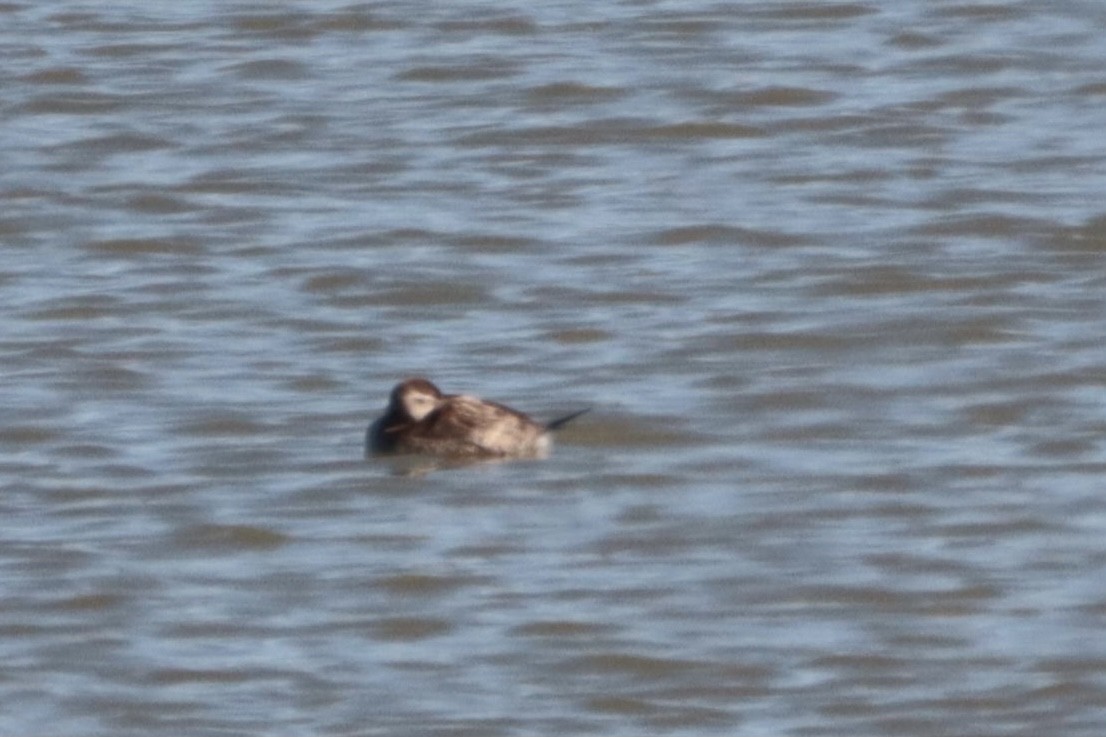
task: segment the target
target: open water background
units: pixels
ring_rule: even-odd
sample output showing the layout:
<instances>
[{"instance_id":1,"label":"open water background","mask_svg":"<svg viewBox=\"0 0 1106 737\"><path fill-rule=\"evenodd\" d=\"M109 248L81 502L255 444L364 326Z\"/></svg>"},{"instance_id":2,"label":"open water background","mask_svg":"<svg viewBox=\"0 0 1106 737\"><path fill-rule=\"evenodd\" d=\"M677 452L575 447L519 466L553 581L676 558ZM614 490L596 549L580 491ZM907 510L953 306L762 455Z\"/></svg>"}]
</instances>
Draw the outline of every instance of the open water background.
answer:
<instances>
[{"instance_id":1,"label":"open water background","mask_svg":"<svg viewBox=\"0 0 1106 737\"><path fill-rule=\"evenodd\" d=\"M1086 735L1106 734L1106 5L1096 1L766 2L99 2L13 0L0 4L0 729L4 734L129 735L367 734ZM547 462L481 466L405 478L361 457L363 431L397 379L416 372L544 417L592 404Z\"/></svg>"}]
</instances>

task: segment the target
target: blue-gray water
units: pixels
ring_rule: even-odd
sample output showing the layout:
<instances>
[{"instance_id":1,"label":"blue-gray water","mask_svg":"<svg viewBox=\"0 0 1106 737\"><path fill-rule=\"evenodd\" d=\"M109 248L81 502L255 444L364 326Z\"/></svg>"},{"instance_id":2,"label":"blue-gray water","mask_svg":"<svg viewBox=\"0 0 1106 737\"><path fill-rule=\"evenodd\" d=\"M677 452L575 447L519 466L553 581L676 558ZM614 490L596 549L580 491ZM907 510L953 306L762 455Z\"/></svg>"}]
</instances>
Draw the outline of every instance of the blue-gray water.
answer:
<instances>
[{"instance_id":1,"label":"blue-gray water","mask_svg":"<svg viewBox=\"0 0 1106 737\"><path fill-rule=\"evenodd\" d=\"M1106 146L1106 10L1100 2L415 2L15 2L0 3L0 390L0 734L133 735L351 734L1102 735L1106 729ZM396 380L416 372L545 418L591 404L548 460L401 476L362 457L363 432Z\"/></svg>"}]
</instances>

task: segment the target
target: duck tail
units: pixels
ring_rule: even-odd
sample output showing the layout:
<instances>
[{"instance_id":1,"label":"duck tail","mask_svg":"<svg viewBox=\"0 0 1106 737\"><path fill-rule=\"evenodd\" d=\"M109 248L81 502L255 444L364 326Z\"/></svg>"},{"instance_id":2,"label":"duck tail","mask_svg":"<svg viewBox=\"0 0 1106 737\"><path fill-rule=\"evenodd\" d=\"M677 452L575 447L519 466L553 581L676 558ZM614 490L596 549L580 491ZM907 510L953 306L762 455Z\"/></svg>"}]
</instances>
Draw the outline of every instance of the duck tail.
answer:
<instances>
[{"instance_id":1,"label":"duck tail","mask_svg":"<svg viewBox=\"0 0 1106 737\"><path fill-rule=\"evenodd\" d=\"M577 417L590 411L592 408L588 407L553 420L547 423L545 426L548 431L553 431L558 429Z\"/></svg>"}]
</instances>

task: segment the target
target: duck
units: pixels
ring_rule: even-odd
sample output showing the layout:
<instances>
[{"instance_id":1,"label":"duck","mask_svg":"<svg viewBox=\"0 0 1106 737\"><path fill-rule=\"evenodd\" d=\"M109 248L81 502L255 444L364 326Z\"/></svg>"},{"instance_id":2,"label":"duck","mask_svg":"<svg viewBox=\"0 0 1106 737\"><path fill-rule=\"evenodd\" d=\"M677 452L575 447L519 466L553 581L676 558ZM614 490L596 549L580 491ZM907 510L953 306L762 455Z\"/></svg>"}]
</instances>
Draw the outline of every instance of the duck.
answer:
<instances>
[{"instance_id":1,"label":"duck","mask_svg":"<svg viewBox=\"0 0 1106 737\"><path fill-rule=\"evenodd\" d=\"M551 450L553 432L591 409L587 408L568 414L546 423L540 423L523 413L501 404L465 394L447 395L425 377L411 377L400 382L392 389L384 414L370 425L366 433L366 455L388 455L415 454L454 458L545 458Z\"/></svg>"}]
</instances>

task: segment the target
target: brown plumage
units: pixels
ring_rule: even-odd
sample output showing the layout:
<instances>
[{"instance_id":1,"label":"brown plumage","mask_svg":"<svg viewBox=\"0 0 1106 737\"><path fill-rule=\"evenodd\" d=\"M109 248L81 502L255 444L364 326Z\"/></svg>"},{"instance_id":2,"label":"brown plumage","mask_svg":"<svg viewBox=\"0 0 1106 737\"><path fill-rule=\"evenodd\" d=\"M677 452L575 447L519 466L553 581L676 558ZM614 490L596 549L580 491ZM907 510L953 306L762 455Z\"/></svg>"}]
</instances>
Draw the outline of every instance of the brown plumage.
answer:
<instances>
[{"instance_id":1,"label":"brown plumage","mask_svg":"<svg viewBox=\"0 0 1106 737\"><path fill-rule=\"evenodd\" d=\"M366 438L366 451L377 454L406 453L453 457L492 458L496 457L539 458L547 455L551 447L551 432L587 410L582 410L545 424L538 423L526 415L500 404L465 395L444 395L433 383L423 378L409 378L396 386L391 393L385 414L369 426Z\"/></svg>"}]
</instances>

